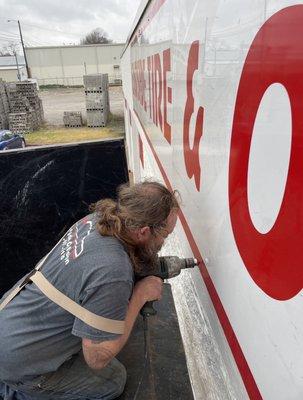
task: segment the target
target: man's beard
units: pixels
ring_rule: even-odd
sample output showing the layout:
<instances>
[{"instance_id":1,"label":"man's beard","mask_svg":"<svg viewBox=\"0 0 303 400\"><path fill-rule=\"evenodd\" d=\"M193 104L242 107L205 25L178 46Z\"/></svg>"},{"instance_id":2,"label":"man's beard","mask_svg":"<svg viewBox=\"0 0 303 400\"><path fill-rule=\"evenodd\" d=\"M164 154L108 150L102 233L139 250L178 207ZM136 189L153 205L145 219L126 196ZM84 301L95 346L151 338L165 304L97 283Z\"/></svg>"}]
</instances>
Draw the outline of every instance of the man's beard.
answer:
<instances>
[{"instance_id":1,"label":"man's beard","mask_svg":"<svg viewBox=\"0 0 303 400\"><path fill-rule=\"evenodd\" d=\"M146 244L141 246L136 247L135 255L136 259L135 273L140 276L147 276L151 274L156 271L156 267L158 262L158 253L163 245L156 245L155 243Z\"/></svg>"}]
</instances>

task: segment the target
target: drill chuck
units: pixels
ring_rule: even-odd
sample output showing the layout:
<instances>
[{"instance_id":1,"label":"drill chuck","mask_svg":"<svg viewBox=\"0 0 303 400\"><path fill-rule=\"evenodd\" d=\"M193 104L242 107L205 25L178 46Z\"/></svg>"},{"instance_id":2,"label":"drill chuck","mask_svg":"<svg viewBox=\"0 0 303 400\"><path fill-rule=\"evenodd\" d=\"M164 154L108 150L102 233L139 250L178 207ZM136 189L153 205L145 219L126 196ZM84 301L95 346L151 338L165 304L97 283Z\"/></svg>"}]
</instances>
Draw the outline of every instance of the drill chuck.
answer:
<instances>
[{"instance_id":1,"label":"drill chuck","mask_svg":"<svg viewBox=\"0 0 303 400\"><path fill-rule=\"evenodd\" d=\"M158 262L159 263L158 270L160 274L159 276L163 279L167 279L172 278L180 274L181 270L187 268L193 268L199 264L197 260L198 259L190 258L180 258L176 256L162 256L164 257L159 257Z\"/></svg>"},{"instance_id":2,"label":"drill chuck","mask_svg":"<svg viewBox=\"0 0 303 400\"><path fill-rule=\"evenodd\" d=\"M185 267L183 268L194 268L194 267L199 265L199 263L197 259L193 258L186 258L184 259Z\"/></svg>"}]
</instances>

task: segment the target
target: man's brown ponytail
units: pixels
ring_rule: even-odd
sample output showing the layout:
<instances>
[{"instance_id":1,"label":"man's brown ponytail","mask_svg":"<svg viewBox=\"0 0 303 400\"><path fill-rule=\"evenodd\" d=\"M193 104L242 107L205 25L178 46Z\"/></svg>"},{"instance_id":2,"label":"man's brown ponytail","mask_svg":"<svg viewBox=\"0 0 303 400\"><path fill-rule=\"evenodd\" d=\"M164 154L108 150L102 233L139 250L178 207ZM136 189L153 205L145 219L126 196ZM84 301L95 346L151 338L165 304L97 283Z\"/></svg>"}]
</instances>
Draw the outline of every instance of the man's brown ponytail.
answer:
<instances>
[{"instance_id":1,"label":"man's brown ponytail","mask_svg":"<svg viewBox=\"0 0 303 400\"><path fill-rule=\"evenodd\" d=\"M140 263L138 249L136 245L129 235L129 232L142 227L148 226L154 231L160 230L166 226L167 219L171 211L179 209L179 204L176 192L171 192L163 185L157 182L146 181L146 182L135 184L131 186L127 185L122 185L118 188L116 201L109 199L104 199L99 201L91 206L91 210L97 214L97 228L101 235L108 236L115 236L124 244L136 269Z\"/></svg>"}]
</instances>

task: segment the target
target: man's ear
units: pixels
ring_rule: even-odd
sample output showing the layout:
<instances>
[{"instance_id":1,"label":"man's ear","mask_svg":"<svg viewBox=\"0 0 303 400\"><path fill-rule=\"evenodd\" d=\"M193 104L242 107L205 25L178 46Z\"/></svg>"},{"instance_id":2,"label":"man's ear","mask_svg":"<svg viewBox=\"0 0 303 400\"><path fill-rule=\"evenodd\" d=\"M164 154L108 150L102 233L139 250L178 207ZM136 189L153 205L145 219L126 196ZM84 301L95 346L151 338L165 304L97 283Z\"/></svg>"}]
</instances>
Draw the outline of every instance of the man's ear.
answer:
<instances>
[{"instance_id":1,"label":"man's ear","mask_svg":"<svg viewBox=\"0 0 303 400\"><path fill-rule=\"evenodd\" d=\"M137 237L140 243L144 243L148 241L151 235L151 230L149 226L144 226L146 227L139 228L137 232Z\"/></svg>"}]
</instances>

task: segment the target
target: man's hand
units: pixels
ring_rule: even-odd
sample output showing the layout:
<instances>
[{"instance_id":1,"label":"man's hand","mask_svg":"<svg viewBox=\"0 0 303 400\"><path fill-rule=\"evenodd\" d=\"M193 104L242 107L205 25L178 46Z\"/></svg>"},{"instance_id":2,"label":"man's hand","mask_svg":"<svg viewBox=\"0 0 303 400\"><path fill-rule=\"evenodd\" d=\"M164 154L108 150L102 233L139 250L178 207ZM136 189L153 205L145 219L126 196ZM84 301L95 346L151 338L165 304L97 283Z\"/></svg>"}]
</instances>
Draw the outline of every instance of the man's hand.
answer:
<instances>
[{"instance_id":1,"label":"man's hand","mask_svg":"<svg viewBox=\"0 0 303 400\"><path fill-rule=\"evenodd\" d=\"M161 278L153 276L149 276L139 281L135 286L133 292L130 302L125 321L125 333L115 340L99 342L83 338L82 341L83 354L88 365L93 369L103 369L111 359L116 356L125 344L128 338L136 318L140 310L144 305L148 301L160 300L162 295L163 282Z\"/></svg>"},{"instance_id":2,"label":"man's hand","mask_svg":"<svg viewBox=\"0 0 303 400\"><path fill-rule=\"evenodd\" d=\"M134 294L138 295L138 297L142 299L143 303L143 306L146 302L151 301L160 300L162 296L163 284L163 282L161 278L154 276L149 276L145 278L136 283L135 287L134 288Z\"/></svg>"}]
</instances>

